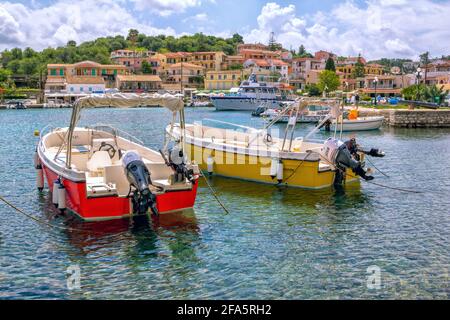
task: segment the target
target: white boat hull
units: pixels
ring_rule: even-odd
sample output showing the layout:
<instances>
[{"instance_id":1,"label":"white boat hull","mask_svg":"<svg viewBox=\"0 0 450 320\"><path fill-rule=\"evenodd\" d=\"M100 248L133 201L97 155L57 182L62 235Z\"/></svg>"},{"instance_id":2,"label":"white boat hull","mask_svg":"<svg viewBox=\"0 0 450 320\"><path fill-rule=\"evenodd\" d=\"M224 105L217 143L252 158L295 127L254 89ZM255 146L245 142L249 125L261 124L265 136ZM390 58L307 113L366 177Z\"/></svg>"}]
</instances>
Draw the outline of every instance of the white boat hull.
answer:
<instances>
[{"instance_id":1,"label":"white boat hull","mask_svg":"<svg viewBox=\"0 0 450 320\"><path fill-rule=\"evenodd\" d=\"M256 110L259 106L263 105L269 108L280 108L282 102L286 102L284 100L274 99L257 99L234 97L211 97L212 103L217 110L222 111L228 110L241 111L252 111Z\"/></svg>"},{"instance_id":2,"label":"white boat hull","mask_svg":"<svg viewBox=\"0 0 450 320\"><path fill-rule=\"evenodd\" d=\"M382 125L384 120L384 116L376 116L374 117L369 117L359 118L355 120L344 120L342 130L345 131L362 131L375 130L379 129ZM330 126L330 130L333 131L335 130L335 126L337 125L337 130L341 130L341 126L340 122L336 124L334 120ZM322 130L325 130L325 127L322 127Z\"/></svg>"}]
</instances>

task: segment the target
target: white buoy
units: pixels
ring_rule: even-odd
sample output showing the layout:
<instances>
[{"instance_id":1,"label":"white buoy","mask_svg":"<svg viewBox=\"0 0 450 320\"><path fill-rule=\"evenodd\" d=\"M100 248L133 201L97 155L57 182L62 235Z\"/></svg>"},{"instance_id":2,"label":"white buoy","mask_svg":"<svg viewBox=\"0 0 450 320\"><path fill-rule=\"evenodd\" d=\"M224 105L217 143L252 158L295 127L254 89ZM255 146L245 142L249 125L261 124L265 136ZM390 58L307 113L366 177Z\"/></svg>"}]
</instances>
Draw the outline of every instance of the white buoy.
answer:
<instances>
[{"instance_id":1,"label":"white buoy","mask_svg":"<svg viewBox=\"0 0 450 320\"><path fill-rule=\"evenodd\" d=\"M273 158L272 157L270 171L270 175L272 178L273 179L277 176L278 170L279 159Z\"/></svg>"},{"instance_id":2,"label":"white buoy","mask_svg":"<svg viewBox=\"0 0 450 320\"><path fill-rule=\"evenodd\" d=\"M214 172L213 171L214 160L210 155L207 159L207 170L210 175Z\"/></svg>"},{"instance_id":3,"label":"white buoy","mask_svg":"<svg viewBox=\"0 0 450 320\"><path fill-rule=\"evenodd\" d=\"M39 163L36 167L36 179L37 187L39 191L42 191L44 187L44 179L42 166Z\"/></svg>"},{"instance_id":4,"label":"white buoy","mask_svg":"<svg viewBox=\"0 0 450 320\"><path fill-rule=\"evenodd\" d=\"M58 205L58 196L59 190L58 192L59 185L59 181L60 180L56 179L53 184L52 195L52 202L55 206L56 208Z\"/></svg>"},{"instance_id":5,"label":"white buoy","mask_svg":"<svg viewBox=\"0 0 450 320\"><path fill-rule=\"evenodd\" d=\"M38 166L39 162L38 154L37 151L34 153L34 157L33 159L35 168Z\"/></svg>"},{"instance_id":6,"label":"white buoy","mask_svg":"<svg viewBox=\"0 0 450 320\"><path fill-rule=\"evenodd\" d=\"M62 182L59 184L58 191L58 208L60 211L64 211L66 208L66 191L64 186Z\"/></svg>"},{"instance_id":7,"label":"white buoy","mask_svg":"<svg viewBox=\"0 0 450 320\"><path fill-rule=\"evenodd\" d=\"M281 183L283 179L283 164L281 160L280 160L278 164L277 173L277 179L279 183Z\"/></svg>"}]
</instances>

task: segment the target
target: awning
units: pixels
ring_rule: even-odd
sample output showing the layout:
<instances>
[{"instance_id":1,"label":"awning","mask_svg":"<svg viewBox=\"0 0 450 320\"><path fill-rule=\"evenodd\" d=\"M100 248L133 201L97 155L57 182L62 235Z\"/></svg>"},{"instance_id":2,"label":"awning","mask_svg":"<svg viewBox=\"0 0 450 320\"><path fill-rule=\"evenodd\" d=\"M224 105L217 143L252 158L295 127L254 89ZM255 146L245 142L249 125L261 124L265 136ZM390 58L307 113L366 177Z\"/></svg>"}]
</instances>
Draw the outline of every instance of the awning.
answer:
<instances>
[{"instance_id":1,"label":"awning","mask_svg":"<svg viewBox=\"0 0 450 320\"><path fill-rule=\"evenodd\" d=\"M74 108L78 109L77 111L87 107L112 106L113 107L126 108L150 105L156 105L164 107L174 112L183 109L185 103L179 98L169 94L146 94L124 93L109 93L107 94L91 95L83 97L75 101Z\"/></svg>"}]
</instances>

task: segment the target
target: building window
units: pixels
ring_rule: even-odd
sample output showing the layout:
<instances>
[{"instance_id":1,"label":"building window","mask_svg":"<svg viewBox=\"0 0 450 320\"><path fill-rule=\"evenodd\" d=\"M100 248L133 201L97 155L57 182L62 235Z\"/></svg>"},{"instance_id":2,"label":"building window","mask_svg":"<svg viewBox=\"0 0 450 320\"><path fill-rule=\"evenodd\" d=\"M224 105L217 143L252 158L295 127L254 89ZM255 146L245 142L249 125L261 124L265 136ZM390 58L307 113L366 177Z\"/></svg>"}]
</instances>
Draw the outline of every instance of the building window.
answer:
<instances>
[{"instance_id":1,"label":"building window","mask_svg":"<svg viewBox=\"0 0 450 320\"><path fill-rule=\"evenodd\" d=\"M91 71L92 76L96 76L96 69L92 69L92 73Z\"/></svg>"},{"instance_id":2,"label":"building window","mask_svg":"<svg viewBox=\"0 0 450 320\"><path fill-rule=\"evenodd\" d=\"M73 92L74 91L74 87L70 87L70 91Z\"/></svg>"},{"instance_id":3,"label":"building window","mask_svg":"<svg viewBox=\"0 0 450 320\"><path fill-rule=\"evenodd\" d=\"M218 77L219 81L220 80L222 79L222 75L219 74Z\"/></svg>"},{"instance_id":4,"label":"building window","mask_svg":"<svg viewBox=\"0 0 450 320\"><path fill-rule=\"evenodd\" d=\"M114 73L115 77L117 74L117 70L115 69L113 73Z\"/></svg>"},{"instance_id":5,"label":"building window","mask_svg":"<svg viewBox=\"0 0 450 320\"><path fill-rule=\"evenodd\" d=\"M80 87L80 92L83 92L83 87Z\"/></svg>"},{"instance_id":6,"label":"building window","mask_svg":"<svg viewBox=\"0 0 450 320\"><path fill-rule=\"evenodd\" d=\"M102 75L106 75L107 74L106 69L102 69Z\"/></svg>"},{"instance_id":7,"label":"building window","mask_svg":"<svg viewBox=\"0 0 450 320\"><path fill-rule=\"evenodd\" d=\"M92 87L90 87L88 88L89 92L92 92Z\"/></svg>"},{"instance_id":8,"label":"building window","mask_svg":"<svg viewBox=\"0 0 450 320\"><path fill-rule=\"evenodd\" d=\"M223 79L224 78L225 81L227 79L227 75L224 75Z\"/></svg>"},{"instance_id":9,"label":"building window","mask_svg":"<svg viewBox=\"0 0 450 320\"><path fill-rule=\"evenodd\" d=\"M64 69L60 69L60 76L64 76Z\"/></svg>"},{"instance_id":10,"label":"building window","mask_svg":"<svg viewBox=\"0 0 450 320\"><path fill-rule=\"evenodd\" d=\"M232 79L235 80L236 79L236 75L232 75Z\"/></svg>"},{"instance_id":11,"label":"building window","mask_svg":"<svg viewBox=\"0 0 450 320\"><path fill-rule=\"evenodd\" d=\"M214 75L210 75L210 80L214 80Z\"/></svg>"},{"instance_id":12,"label":"building window","mask_svg":"<svg viewBox=\"0 0 450 320\"><path fill-rule=\"evenodd\" d=\"M56 76L57 74L57 70L56 69L52 69L51 68L50 73L52 76Z\"/></svg>"}]
</instances>

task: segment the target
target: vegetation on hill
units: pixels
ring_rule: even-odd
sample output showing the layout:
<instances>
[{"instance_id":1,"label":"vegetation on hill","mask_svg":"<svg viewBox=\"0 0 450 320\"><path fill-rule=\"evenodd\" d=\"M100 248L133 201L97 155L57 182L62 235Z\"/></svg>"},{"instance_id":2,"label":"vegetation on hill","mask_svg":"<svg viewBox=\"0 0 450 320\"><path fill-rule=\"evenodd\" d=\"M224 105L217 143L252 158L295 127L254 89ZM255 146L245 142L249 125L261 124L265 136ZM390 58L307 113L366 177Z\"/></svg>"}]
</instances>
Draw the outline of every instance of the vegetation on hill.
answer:
<instances>
[{"instance_id":1,"label":"vegetation on hill","mask_svg":"<svg viewBox=\"0 0 450 320\"><path fill-rule=\"evenodd\" d=\"M234 54L238 43L243 43L243 38L239 34L235 34L230 38L225 39L220 37L210 36L199 33L192 35L187 35L176 38L172 36L159 35L157 36L149 36L139 33L136 29L131 29L127 37L119 35L112 37L102 37L95 40L82 43L79 45L74 41L70 41L64 46L53 48L49 47L39 52L29 48L23 50L19 48L14 48L10 50L5 50L1 53L0 60L1 67L9 71L13 74L30 75L35 75L46 72L46 65L50 63L73 63L85 60L89 60L104 64L110 64L110 53L115 50L123 49L144 50L149 50L161 52L170 52L183 51L187 52L202 51L222 51L229 55Z\"/></svg>"}]
</instances>

